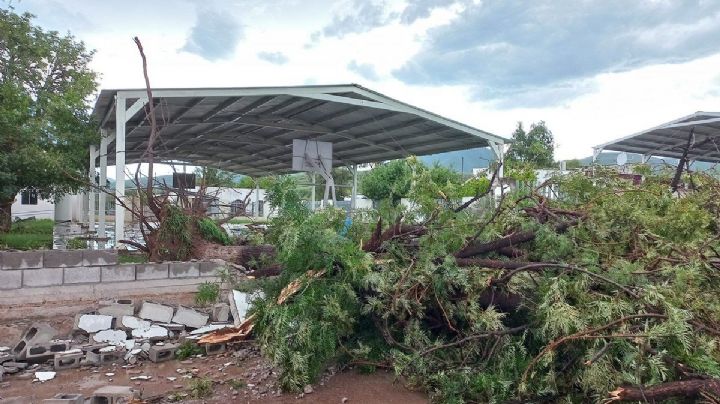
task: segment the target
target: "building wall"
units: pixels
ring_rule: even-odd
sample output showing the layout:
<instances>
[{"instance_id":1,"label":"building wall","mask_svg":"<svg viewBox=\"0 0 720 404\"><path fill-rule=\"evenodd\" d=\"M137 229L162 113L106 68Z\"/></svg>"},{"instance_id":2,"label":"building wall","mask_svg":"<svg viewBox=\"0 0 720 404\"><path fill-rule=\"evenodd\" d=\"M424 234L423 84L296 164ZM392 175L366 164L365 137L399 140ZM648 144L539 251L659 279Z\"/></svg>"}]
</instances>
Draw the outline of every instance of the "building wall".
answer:
<instances>
[{"instance_id":1,"label":"building wall","mask_svg":"<svg viewBox=\"0 0 720 404\"><path fill-rule=\"evenodd\" d=\"M41 199L38 195L37 204L22 204L21 195L23 193L18 193L12 206L11 211L13 219L17 218L24 219L34 217L37 219L54 219L54 204L52 200L47 200Z\"/></svg>"},{"instance_id":2,"label":"building wall","mask_svg":"<svg viewBox=\"0 0 720 404\"><path fill-rule=\"evenodd\" d=\"M243 188L228 188L208 187L206 191L206 195L215 197L219 202L218 211L209 211L209 213L226 216L230 214L231 209L230 205L235 201L245 201L247 197L246 211L249 216L253 216L255 209L254 205L256 200L255 189ZM266 202L266 193L264 189L259 189L258 196L261 207L261 216L268 218L273 212L273 207Z\"/></svg>"}]
</instances>

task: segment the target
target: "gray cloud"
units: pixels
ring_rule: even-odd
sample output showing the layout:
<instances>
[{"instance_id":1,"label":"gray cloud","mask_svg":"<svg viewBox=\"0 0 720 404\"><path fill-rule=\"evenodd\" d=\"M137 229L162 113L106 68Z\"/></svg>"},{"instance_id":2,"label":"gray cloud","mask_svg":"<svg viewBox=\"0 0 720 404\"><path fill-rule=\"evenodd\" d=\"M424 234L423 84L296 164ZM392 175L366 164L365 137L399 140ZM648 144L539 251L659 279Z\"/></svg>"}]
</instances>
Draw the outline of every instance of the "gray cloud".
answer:
<instances>
[{"instance_id":1,"label":"gray cloud","mask_svg":"<svg viewBox=\"0 0 720 404\"><path fill-rule=\"evenodd\" d=\"M447 25L431 30L421 51L393 74L408 84L448 84L471 85L477 98L499 99L546 88L560 88L561 91L549 91L559 102L563 96L573 96L576 92L561 90L575 87L573 83L606 72L618 72L653 64L683 62L718 52L720 48L720 2L707 0L688 0L666 1L642 0L631 1L619 0L589 1L565 0L549 0L529 2L521 0L486 0L477 5L468 5L458 18Z\"/></svg>"},{"instance_id":2,"label":"gray cloud","mask_svg":"<svg viewBox=\"0 0 720 404\"><path fill-rule=\"evenodd\" d=\"M281 52L268 52L264 51L257 54L260 59L274 64L281 65L287 63L289 59L286 55Z\"/></svg>"},{"instance_id":3,"label":"gray cloud","mask_svg":"<svg viewBox=\"0 0 720 404\"><path fill-rule=\"evenodd\" d=\"M318 41L322 36L342 38L349 34L366 32L378 27L384 26L397 18L397 13L386 13L385 1L369 0L353 0L346 14L334 16L332 22L320 31L314 32L311 36L311 41Z\"/></svg>"},{"instance_id":4,"label":"gray cloud","mask_svg":"<svg viewBox=\"0 0 720 404\"><path fill-rule=\"evenodd\" d=\"M376 81L380 78L376 71L373 65L369 64L361 64L354 60L352 60L347 66L348 70L358 74L367 80Z\"/></svg>"},{"instance_id":5,"label":"gray cloud","mask_svg":"<svg viewBox=\"0 0 720 404\"><path fill-rule=\"evenodd\" d=\"M400 16L400 21L404 24L411 24L419 19L428 17L434 9L451 5L457 2L457 0L410 0Z\"/></svg>"},{"instance_id":6,"label":"gray cloud","mask_svg":"<svg viewBox=\"0 0 720 404\"><path fill-rule=\"evenodd\" d=\"M205 10L200 12L185 44L180 50L198 55L210 61L228 58L233 54L237 43L244 37L243 27L233 16L225 12Z\"/></svg>"}]
</instances>

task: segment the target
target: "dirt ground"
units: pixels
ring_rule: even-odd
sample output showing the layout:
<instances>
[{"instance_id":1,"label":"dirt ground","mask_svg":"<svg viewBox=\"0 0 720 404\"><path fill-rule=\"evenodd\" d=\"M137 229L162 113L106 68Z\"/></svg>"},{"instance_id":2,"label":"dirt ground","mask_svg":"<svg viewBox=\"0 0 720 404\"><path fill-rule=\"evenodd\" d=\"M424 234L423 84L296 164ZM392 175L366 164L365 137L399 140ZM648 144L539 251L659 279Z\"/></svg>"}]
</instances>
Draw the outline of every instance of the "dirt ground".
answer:
<instances>
[{"instance_id":1,"label":"dirt ground","mask_svg":"<svg viewBox=\"0 0 720 404\"><path fill-rule=\"evenodd\" d=\"M0 385L0 403L38 403L59 393L81 393L88 398L98 388L109 385L130 386L142 392L142 398L155 403L175 402L200 403L253 403L257 402L270 403L427 403L427 395L408 390L390 373L380 371L370 375L360 374L351 369L336 373L330 369L318 384L312 386L312 392L308 394L281 393L277 385L277 375L268 360L263 358L252 341L239 343L226 352L219 355L158 363L142 361L135 365L116 364L59 371L54 379L43 383L33 382L32 372L6 375ZM69 314L44 317L42 313L48 310L41 305L26 308L27 317L20 319L0 318L0 346L13 346L25 328L34 322L40 321L47 322L58 330L60 335L68 335L72 331L74 316ZM192 385L195 381L206 378L214 383L211 395L200 399L193 397ZM187 303L191 296L173 296L153 300L169 303ZM139 376L152 376L149 380L130 380Z\"/></svg>"}]
</instances>

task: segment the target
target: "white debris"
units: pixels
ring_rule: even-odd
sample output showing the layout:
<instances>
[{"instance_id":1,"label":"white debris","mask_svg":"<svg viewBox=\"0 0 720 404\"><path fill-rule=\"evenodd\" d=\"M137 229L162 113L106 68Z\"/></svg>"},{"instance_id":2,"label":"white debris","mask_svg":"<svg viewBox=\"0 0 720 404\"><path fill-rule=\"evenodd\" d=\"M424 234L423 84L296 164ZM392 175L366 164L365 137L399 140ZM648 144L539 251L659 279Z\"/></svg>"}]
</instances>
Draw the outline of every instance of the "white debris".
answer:
<instances>
[{"instance_id":1,"label":"white debris","mask_svg":"<svg viewBox=\"0 0 720 404\"><path fill-rule=\"evenodd\" d=\"M6 346L0 346L0 352L5 352L10 351L11 348Z\"/></svg>"},{"instance_id":2,"label":"white debris","mask_svg":"<svg viewBox=\"0 0 720 404\"><path fill-rule=\"evenodd\" d=\"M124 346L127 336L125 332L121 330L103 330L93 335L93 340L97 342L105 342L113 345Z\"/></svg>"},{"instance_id":3,"label":"white debris","mask_svg":"<svg viewBox=\"0 0 720 404\"><path fill-rule=\"evenodd\" d=\"M167 380L173 382L178 379L176 378L178 377L166 377Z\"/></svg>"},{"instance_id":4,"label":"white debris","mask_svg":"<svg viewBox=\"0 0 720 404\"><path fill-rule=\"evenodd\" d=\"M99 331L111 329L113 317L105 315L95 315L87 314L80 317L77 327L89 333L95 333Z\"/></svg>"},{"instance_id":5,"label":"white debris","mask_svg":"<svg viewBox=\"0 0 720 404\"><path fill-rule=\"evenodd\" d=\"M130 380L137 380L146 381L151 379L153 377L151 376L145 375L141 375L139 376L135 376L130 378Z\"/></svg>"},{"instance_id":6,"label":"white debris","mask_svg":"<svg viewBox=\"0 0 720 404\"><path fill-rule=\"evenodd\" d=\"M132 355L137 355L143 351L142 349L138 348L136 349L132 349L129 353Z\"/></svg>"},{"instance_id":7,"label":"white debris","mask_svg":"<svg viewBox=\"0 0 720 404\"><path fill-rule=\"evenodd\" d=\"M111 377L115 375L115 373L105 373L105 376Z\"/></svg>"},{"instance_id":8,"label":"white debris","mask_svg":"<svg viewBox=\"0 0 720 404\"><path fill-rule=\"evenodd\" d=\"M121 320L122 325L127 328L134 329L139 329L137 328L145 329L149 328L153 324L149 321L143 320L137 317L131 316L123 316Z\"/></svg>"},{"instance_id":9,"label":"white debris","mask_svg":"<svg viewBox=\"0 0 720 404\"><path fill-rule=\"evenodd\" d=\"M74 348L76 349L70 349L66 351L57 353L62 355L64 354L67 354L82 353L82 350L78 348Z\"/></svg>"},{"instance_id":10,"label":"white debris","mask_svg":"<svg viewBox=\"0 0 720 404\"><path fill-rule=\"evenodd\" d=\"M43 372L39 371L34 373L35 377L38 381L43 382L54 379L56 375L56 372L51 371Z\"/></svg>"},{"instance_id":11,"label":"white debris","mask_svg":"<svg viewBox=\"0 0 720 404\"><path fill-rule=\"evenodd\" d=\"M127 350L133 350L136 344L136 341L132 339L129 339L124 341L124 345L126 349Z\"/></svg>"},{"instance_id":12,"label":"white debris","mask_svg":"<svg viewBox=\"0 0 720 404\"><path fill-rule=\"evenodd\" d=\"M151 325L150 327L146 328L140 328L132 330L132 336L135 338L151 338L168 337L168 331L166 328L155 325Z\"/></svg>"},{"instance_id":13,"label":"white debris","mask_svg":"<svg viewBox=\"0 0 720 404\"><path fill-rule=\"evenodd\" d=\"M99 352L103 352L104 353L108 352L112 352L116 351L117 347L117 346L112 345L110 346L104 347L99 349Z\"/></svg>"},{"instance_id":14,"label":"white debris","mask_svg":"<svg viewBox=\"0 0 720 404\"><path fill-rule=\"evenodd\" d=\"M226 328L232 326L229 324L211 324L194 330L190 332L190 335L200 335L204 334L220 329Z\"/></svg>"}]
</instances>

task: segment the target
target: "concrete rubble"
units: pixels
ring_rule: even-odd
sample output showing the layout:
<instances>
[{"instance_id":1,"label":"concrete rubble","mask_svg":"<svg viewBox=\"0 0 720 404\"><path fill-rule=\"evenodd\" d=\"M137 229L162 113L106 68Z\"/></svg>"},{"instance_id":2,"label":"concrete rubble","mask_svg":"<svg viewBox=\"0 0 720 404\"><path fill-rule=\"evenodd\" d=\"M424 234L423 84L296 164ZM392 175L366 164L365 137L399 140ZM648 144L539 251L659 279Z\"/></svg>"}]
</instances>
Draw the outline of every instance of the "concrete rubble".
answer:
<instances>
[{"instance_id":1,"label":"concrete rubble","mask_svg":"<svg viewBox=\"0 0 720 404\"><path fill-rule=\"evenodd\" d=\"M56 372L88 366L100 366L114 363L132 365L144 360L160 362L172 359L183 341L196 341L203 336L220 329L232 326L233 320L228 313L219 315L226 320L220 323L209 323L214 307L208 308L207 312L183 306L172 306L160 303L145 301L137 305L130 298L102 302L98 311L83 312L76 315L73 335L65 339L58 339L57 331L46 323L34 323L25 330L15 347L0 347L0 380L7 380L10 376L31 377L42 383L55 378ZM128 388L122 387L117 390L101 391L97 394L118 394L128 398ZM227 349L224 345L207 348L213 352ZM218 309L228 311L230 306L226 304ZM63 400L59 398L53 398L54 402L73 402Z\"/></svg>"}]
</instances>

